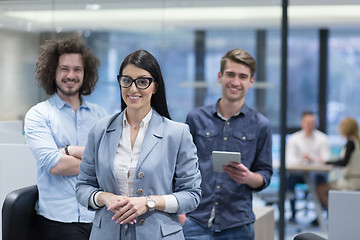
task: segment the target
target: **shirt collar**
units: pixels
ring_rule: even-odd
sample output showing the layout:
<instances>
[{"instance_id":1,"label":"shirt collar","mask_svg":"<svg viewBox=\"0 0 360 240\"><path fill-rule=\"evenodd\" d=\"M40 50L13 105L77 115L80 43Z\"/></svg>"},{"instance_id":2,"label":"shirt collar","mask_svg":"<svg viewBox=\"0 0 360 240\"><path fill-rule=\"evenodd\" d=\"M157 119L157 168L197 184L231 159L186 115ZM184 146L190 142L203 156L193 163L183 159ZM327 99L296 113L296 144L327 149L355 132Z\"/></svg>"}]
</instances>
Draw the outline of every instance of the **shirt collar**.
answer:
<instances>
[{"instance_id":1,"label":"shirt collar","mask_svg":"<svg viewBox=\"0 0 360 240\"><path fill-rule=\"evenodd\" d=\"M153 113L153 109L151 108L147 115L143 118L140 124L140 127L146 126L150 121ZM128 122L126 115L126 113L127 109L125 109L123 121L123 127L126 127L124 126L129 125Z\"/></svg>"},{"instance_id":2,"label":"shirt collar","mask_svg":"<svg viewBox=\"0 0 360 240\"><path fill-rule=\"evenodd\" d=\"M52 99L58 108L59 109L63 108L63 107L67 106L71 107L70 105L65 102L65 101L60 98L60 96L56 93L55 93L52 98ZM87 108L88 110L89 106L86 100L81 96L80 95L81 105L79 108Z\"/></svg>"},{"instance_id":3,"label":"shirt collar","mask_svg":"<svg viewBox=\"0 0 360 240\"><path fill-rule=\"evenodd\" d=\"M221 98L213 105L212 111L213 115L221 119L226 121L226 120L221 113L219 109L219 102ZM233 117L239 117L245 115L248 111L248 106L244 103L242 107L239 112L232 116Z\"/></svg>"},{"instance_id":4,"label":"shirt collar","mask_svg":"<svg viewBox=\"0 0 360 240\"><path fill-rule=\"evenodd\" d=\"M310 135L306 135L305 131L301 129L301 132L304 138L310 138L314 137L316 129L314 129Z\"/></svg>"}]
</instances>

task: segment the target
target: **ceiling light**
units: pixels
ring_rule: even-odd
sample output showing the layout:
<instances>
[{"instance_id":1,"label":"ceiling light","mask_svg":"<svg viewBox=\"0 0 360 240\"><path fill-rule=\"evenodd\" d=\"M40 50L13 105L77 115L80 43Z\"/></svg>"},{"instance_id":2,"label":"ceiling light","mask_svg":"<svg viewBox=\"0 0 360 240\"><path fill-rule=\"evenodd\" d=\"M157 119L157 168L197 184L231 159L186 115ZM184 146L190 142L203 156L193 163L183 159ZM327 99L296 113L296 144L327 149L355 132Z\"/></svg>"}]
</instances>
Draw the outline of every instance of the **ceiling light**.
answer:
<instances>
[{"instance_id":1,"label":"ceiling light","mask_svg":"<svg viewBox=\"0 0 360 240\"><path fill-rule=\"evenodd\" d=\"M101 5L97 4L87 4L85 7L86 10L99 10L101 7Z\"/></svg>"}]
</instances>

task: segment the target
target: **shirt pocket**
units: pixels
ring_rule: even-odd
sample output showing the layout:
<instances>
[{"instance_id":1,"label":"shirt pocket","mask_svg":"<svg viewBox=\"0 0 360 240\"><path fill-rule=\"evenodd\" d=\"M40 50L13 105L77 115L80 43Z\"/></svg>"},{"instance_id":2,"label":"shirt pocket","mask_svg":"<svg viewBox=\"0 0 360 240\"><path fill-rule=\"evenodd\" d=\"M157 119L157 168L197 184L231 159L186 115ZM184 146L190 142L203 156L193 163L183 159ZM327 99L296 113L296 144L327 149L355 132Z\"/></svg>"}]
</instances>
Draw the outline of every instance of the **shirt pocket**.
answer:
<instances>
[{"instance_id":1,"label":"shirt pocket","mask_svg":"<svg viewBox=\"0 0 360 240\"><path fill-rule=\"evenodd\" d=\"M199 158L208 158L211 154L212 150L216 149L217 150L218 145L217 143L220 137L220 132L217 131L212 128L205 128L207 129L202 129L197 132L196 135L196 145L197 145L199 149L207 149L211 151L208 151L198 151Z\"/></svg>"},{"instance_id":2,"label":"shirt pocket","mask_svg":"<svg viewBox=\"0 0 360 240\"><path fill-rule=\"evenodd\" d=\"M249 133L238 131L234 131L233 134L234 139L240 144L239 148L240 150L242 163L248 167L249 168L250 167L252 162L255 157L256 149L256 134L254 133Z\"/></svg>"}]
</instances>

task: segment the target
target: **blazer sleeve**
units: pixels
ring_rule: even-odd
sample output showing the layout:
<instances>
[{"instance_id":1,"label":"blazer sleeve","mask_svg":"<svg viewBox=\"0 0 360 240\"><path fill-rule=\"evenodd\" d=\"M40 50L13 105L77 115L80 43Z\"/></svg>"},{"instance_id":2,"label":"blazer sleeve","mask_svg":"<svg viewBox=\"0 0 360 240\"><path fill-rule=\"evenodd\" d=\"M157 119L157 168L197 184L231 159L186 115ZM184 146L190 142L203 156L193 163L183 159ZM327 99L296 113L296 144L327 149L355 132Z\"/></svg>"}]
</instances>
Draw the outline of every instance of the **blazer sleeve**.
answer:
<instances>
[{"instance_id":1,"label":"blazer sleeve","mask_svg":"<svg viewBox=\"0 0 360 240\"><path fill-rule=\"evenodd\" d=\"M197 150L195 145L193 142L188 126L184 124L180 142L174 179L174 194L178 201L179 205L178 214L183 214L192 211L196 209L200 202L201 196L201 190L200 186L201 182L201 176L198 164Z\"/></svg>"},{"instance_id":2,"label":"blazer sleeve","mask_svg":"<svg viewBox=\"0 0 360 240\"><path fill-rule=\"evenodd\" d=\"M89 209L91 209L89 203L89 198L93 192L99 190L99 187L96 176L95 163L96 152L94 132L95 126L90 132L88 136L88 141L84 151L81 164L80 164L78 181L76 185L76 197L80 204Z\"/></svg>"}]
</instances>

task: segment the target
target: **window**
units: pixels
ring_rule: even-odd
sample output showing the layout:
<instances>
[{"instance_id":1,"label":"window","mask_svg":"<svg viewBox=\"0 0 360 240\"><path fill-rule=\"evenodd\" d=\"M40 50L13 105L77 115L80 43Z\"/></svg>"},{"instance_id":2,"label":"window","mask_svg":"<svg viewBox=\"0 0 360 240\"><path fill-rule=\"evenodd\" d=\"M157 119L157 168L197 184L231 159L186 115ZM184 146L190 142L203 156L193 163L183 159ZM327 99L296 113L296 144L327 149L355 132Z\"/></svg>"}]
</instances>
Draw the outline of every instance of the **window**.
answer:
<instances>
[{"instance_id":1,"label":"window","mask_svg":"<svg viewBox=\"0 0 360 240\"><path fill-rule=\"evenodd\" d=\"M330 32L329 47L329 61L328 106L328 115L327 119L328 123L328 132L331 134L339 134L338 127L341 120L345 117L354 117L360 125L360 110L359 106L360 98L360 48L359 41L360 43L360 32L352 30L333 30Z\"/></svg>"}]
</instances>

